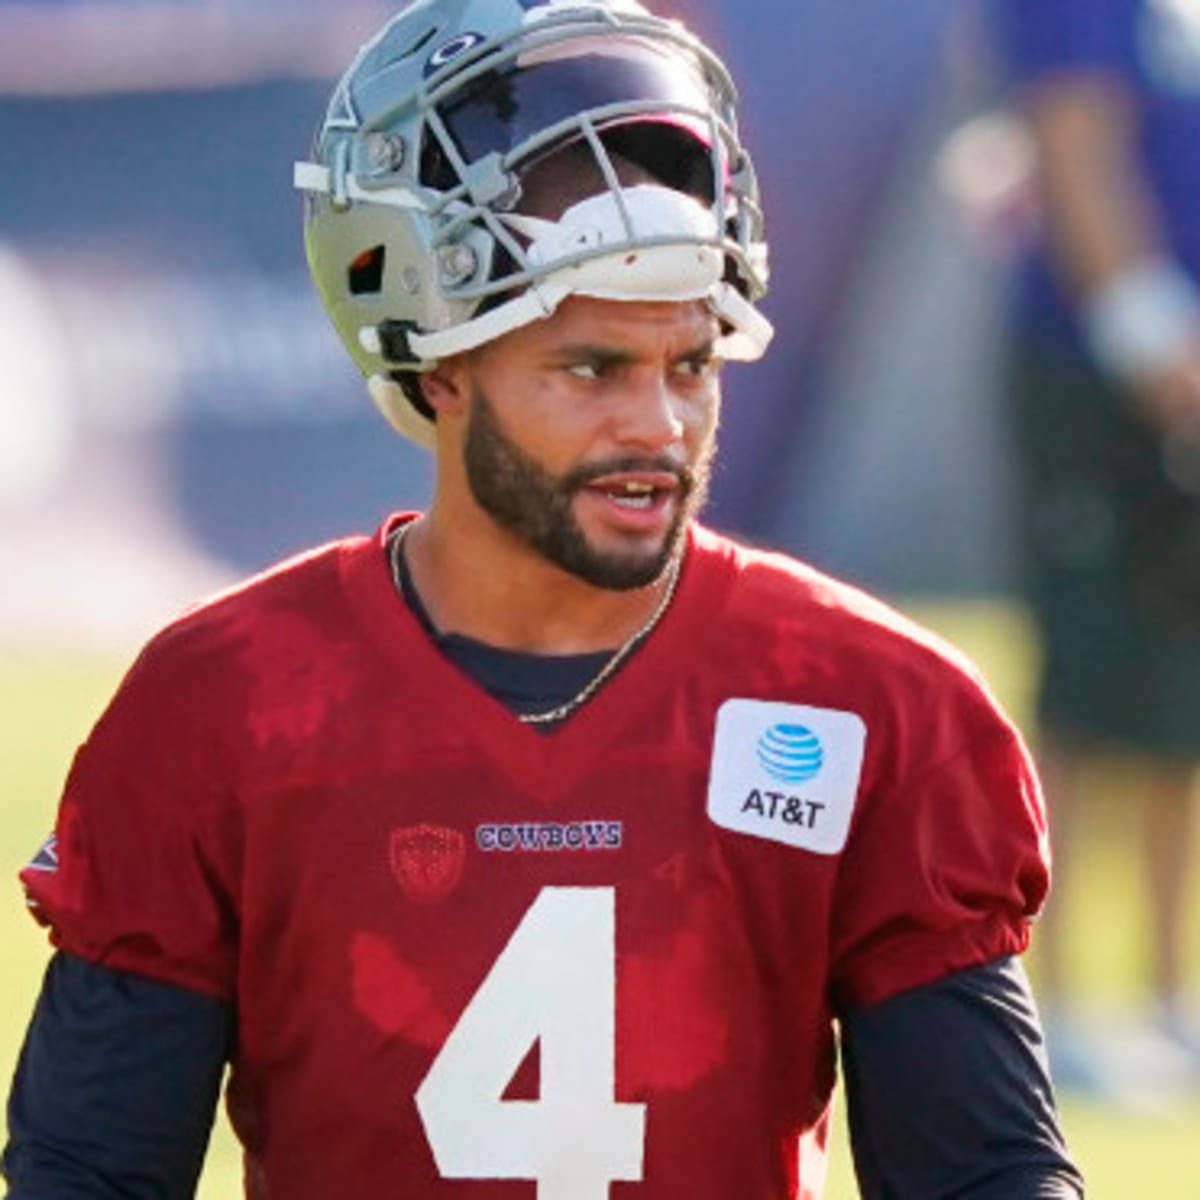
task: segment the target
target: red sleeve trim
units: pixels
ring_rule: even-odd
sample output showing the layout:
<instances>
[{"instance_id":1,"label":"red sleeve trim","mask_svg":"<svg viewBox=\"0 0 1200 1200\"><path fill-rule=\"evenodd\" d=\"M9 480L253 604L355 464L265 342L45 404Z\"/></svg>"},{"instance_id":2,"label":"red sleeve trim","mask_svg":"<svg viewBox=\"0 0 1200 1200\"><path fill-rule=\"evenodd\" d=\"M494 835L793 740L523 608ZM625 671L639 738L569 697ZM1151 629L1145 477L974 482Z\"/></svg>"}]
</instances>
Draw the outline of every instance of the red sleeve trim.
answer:
<instances>
[{"instance_id":1,"label":"red sleeve trim","mask_svg":"<svg viewBox=\"0 0 1200 1200\"><path fill-rule=\"evenodd\" d=\"M51 941L55 948L96 965L126 972L201 993L224 1002L234 1002L235 996L231 989L184 963L158 957L150 957L134 948L118 945L99 947L77 941L55 928L51 935Z\"/></svg>"},{"instance_id":2,"label":"red sleeve trim","mask_svg":"<svg viewBox=\"0 0 1200 1200\"><path fill-rule=\"evenodd\" d=\"M853 969L846 972L836 988L834 999L836 1010L873 1005L901 992L933 982L957 971L984 964L999 957L1020 954L1029 947L1030 923L1023 921L1014 926L1004 915L997 915L989 921L965 926L955 930L920 930L906 936L890 938L876 950L856 956Z\"/></svg>"}]
</instances>

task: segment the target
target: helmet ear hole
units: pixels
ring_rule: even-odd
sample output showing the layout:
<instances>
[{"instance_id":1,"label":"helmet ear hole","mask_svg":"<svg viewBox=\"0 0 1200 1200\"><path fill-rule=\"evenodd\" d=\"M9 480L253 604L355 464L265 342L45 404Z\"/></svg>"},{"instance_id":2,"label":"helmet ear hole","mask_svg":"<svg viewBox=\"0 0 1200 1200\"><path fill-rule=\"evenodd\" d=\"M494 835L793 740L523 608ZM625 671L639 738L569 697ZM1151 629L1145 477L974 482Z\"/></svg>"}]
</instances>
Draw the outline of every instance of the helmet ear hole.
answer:
<instances>
[{"instance_id":1,"label":"helmet ear hole","mask_svg":"<svg viewBox=\"0 0 1200 1200\"><path fill-rule=\"evenodd\" d=\"M347 272L349 292L353 295L376 295L382 293L386 253L386 246L378 245L359 254L350 265Z\"/></svg>"}]
</instances>

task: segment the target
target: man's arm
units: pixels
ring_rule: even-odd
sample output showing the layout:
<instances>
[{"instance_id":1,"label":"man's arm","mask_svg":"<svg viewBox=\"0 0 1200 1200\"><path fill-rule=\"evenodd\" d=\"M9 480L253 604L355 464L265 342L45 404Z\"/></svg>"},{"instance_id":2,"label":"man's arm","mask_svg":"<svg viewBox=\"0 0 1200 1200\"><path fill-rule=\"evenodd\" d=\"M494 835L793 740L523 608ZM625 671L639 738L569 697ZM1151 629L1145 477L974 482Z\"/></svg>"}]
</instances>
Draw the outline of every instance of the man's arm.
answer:
<instances>
[{"instance_id":1,"label":"man's arm","mask_svg":"<svg viewBox=\"0 0 1200 1200\"><path fill-rule=\"evenodd\" d=\"M1038 170L1049 241L1065 280L1077 298L1080 314L1101 364L1132 387L1146 418L1163 433L1192 435L1200 425L1200 293L1173 263L1161 232L1158 206L1143 177L1136 153L1137 101L1129 86L1109 72L1066 71L1043 78L1025 89L1024 108L1038 152Z\"/></svg>"},{"instance_id":2,"label":"man's arm","mask_svg":"<svg viewBox=\"0 0 1200 1200\"><path fill-rule=\"evenodd\" d=\"M852 1149L863 1200L1076 1200L1084 1194L1082 1178L1068 1157L1059 1126L1037 1014L1024 972L1017 959L1005 958L896 995L877 1004L848 1011L842 1017L842 1051Z\"/></svg>"},{"instance_id":3,"label":"man's arm","mask_svg":"<svg viewBox=\"0 0 1200 1200\"><path fill-rule=\"evenodd\" d=\"M105 1200L109 1197L186 1200L194 1195L215 1112L223 1068L229 1054L233 1029L232 1006L204 994L93 964L60 952L50 963L16 1071L8 1108L9 1140L2 1159L9 1200Z\"/></svg>"}]
</instances>

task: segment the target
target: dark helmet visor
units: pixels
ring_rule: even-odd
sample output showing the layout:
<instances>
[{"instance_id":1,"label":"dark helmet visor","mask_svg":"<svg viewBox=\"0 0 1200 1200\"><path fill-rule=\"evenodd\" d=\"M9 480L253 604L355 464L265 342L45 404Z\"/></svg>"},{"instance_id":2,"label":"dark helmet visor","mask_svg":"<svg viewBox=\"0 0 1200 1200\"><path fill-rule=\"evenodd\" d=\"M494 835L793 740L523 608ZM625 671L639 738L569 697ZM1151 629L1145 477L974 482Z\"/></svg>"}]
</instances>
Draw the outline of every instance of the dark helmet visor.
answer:
<instances>
[{"instance_id":1,"label":"dark helmet visor","mask_svg":"<svg viewBox=\"0 0 1200 1200\"><path fill-rule=\"evenodd\" d=\"M640 113L600 115L596 128L632 122L657 121L689 133L704 152L711 137L700 115L690 120L688 114L709 112L713 104L698 64L690 66L683 52L671 56L634 39L580 39L570 54L557 47L554 56L542 61L519 58L501 69L481 76L436 106L442 121L461 158L468 164L496 151L505 156L539 135L581 115L623 105L638 105ZM426 183L444 190L458 182L447 156L434 137L425 146L422 177ZM554 143L537 145L532 152L536 156L554 148ZM564 141L578 134L577 129L564 135Z\"/></svg>"}]
</instances>

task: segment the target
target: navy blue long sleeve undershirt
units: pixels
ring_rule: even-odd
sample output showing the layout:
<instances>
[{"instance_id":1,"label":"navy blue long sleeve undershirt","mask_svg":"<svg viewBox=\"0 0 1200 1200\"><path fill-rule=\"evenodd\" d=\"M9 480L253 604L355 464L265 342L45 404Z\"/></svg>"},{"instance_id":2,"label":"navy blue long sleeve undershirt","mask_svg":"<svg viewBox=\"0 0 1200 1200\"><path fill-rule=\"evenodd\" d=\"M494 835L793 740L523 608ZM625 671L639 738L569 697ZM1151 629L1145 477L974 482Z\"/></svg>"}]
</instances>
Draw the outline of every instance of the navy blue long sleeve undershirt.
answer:
<instances>
[{"instance_id":1,"label":"navy blue long sleeve undershirt","mask_svg":"<svg viewBox=\"0 0 1200 1200\"><path fill-rule=\"evenodd\" d=\"M223 1071L232 1049L233 1006L194 991L93 964L60 952L51 959L18 1064L8 1106L9 1140L2 1159L10 1200L178 1200L193 1197L211 1132Z\"/></svg>"},{"instance_id":2,"label":"navy blue long sleeve undershirt","mask_svg":"<svg viewBox=\"0 0 1200 1200\"><path fill-rule=\"evenodd\" d=\"M862 1200L1063 1200L1084 1195L1082 1178L1069 1159L1059 1126L1038 1017L1025 973L1017 959L1003 958L847 1013L841 1018L841 1051L852 1149Z\"/></svg>"}]
</instances>

